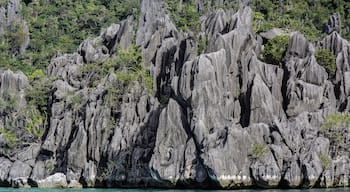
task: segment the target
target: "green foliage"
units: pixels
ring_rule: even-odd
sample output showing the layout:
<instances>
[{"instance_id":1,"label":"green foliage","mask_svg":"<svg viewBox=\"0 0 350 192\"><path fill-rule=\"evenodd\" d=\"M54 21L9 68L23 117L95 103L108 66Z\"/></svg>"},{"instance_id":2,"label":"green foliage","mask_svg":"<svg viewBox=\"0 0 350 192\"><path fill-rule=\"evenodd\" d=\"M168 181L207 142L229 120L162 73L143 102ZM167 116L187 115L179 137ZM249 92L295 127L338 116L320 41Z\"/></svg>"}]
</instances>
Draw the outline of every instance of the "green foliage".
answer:
<instances>
[{"instance_id":1,"label":"green foliage","mask_svg":"<svg viewBox=\"0 0 350 192\"><path fill-rule=\"evenodd\" d=\"M339 0L340 1L328 0L322 0L318 1L312 0L283 0L279 1L269 0L252 1L252 8L255 12L254 16L255 22L254 28L256 32L262 32L267 31L275 27L298 31L302 32L309 40L316 40L321 38L323 34L321 34L323 25L328 22L329 16L338 11L342 16L342 21L345 25L342 27L345 28L350 25L350 2ZM350 37L347 32L346 37ZM304 11L306 10L313 10L311 11Z\"/></svg>"},{"instance_id":2,"label":"green foliage","mask_svg":"<svg viewBox=\"0 0 350 192\"><path fill-rule=\"evenodd\" d=\"M349 150L350 144L346 138L348 138L349 137L348 128L350 125L350 113L335 113L337 114L332 114L327 117L324 122L320 130L320 134L326 138L328 138L330 142L330 146L332 146L331 151L331 153L333 157L345 150Z\"/></svg>"},{"instance_id":3,"label":"green foliage","mask_svg":"<svg viewBox=\"0 0 350 192\"><path fill-rule=\"evenodd\" d=\"M84 65L79 69L84 76L88 77L86 79L92 80L90 86L93 87L103 78L110 73L115 73L119 81L123 86L118 88L122 90L117 93L113 91L107 91L110 93L119 95L123 95L127 88L132 85L136 82L138 82L151 94L153 90L153 79L149 71L142 68L143 63L142 52L138 47L133 45L126 50L119 49L117 56L109 58L103 63L92 63Z\"/></svg>"},{"instance_id":4,"label":"green foliage","mask_svg":"<svg viewBox=\"0 0 350 192\"><path fill-rule=\"evenodd\" d=\"M25 130L31 134L34 138L38 140L41 139L42 135L43 135L44 123L44 118L40 112L40 111L35 108L30 109L32 110L27 110L25 113L26 119L25 126Z\"/></svg>"},{"instance_id":5,"label":"green foliage","mask_svg":"<svg viewBox=\"0 0 350 192\"><path fill-rule=\"evenodd\" d=\"M346 127L350 126L350 113L342 113L338 114L338 113L336 114L332 114L327 117L322 126L321 129L322 130L337 129L341 127Z\"/></svg>"},{"instance_id":6,"label":"green foliage","mask_svg":"<svg viewBox=\"0 0 350 192\"><path fill-rule=\"evenodd\" d=\"M151 94L153 93L153 78L148 70L146 70L143 75L143 82L144 86L150 95Z\"/></svg>"},{"instance_id":7,"label":"green foliage","mask_svg":"<svg viewBox=\"0 0 350 192\"><path fill-rule=\"evenodd\" d=\"M15 111L18 106L18 97L17 95L12 93L8 91L5 91L3 94L3 99L0 98L0 109L2 108L5 112L10 113Z\"/></svg>"},{"instance_id":8,"label":"green foliage","mask_svg":"<svg viewBox=\"0 0 350 192\"><path fill-rule=\"evenodd\" d=\"M73 93L68 93L66 96L66 100L72 108L74 112L76 112L82 109L85 103L86 103L81 95Z\"/></svg>"},{"instance_id":9,"label":"green foliage","mask_svg":"<svg viewBox=\"0 0 350 192\"><path fill-rule=\"evenodd\" d=\"M55 168L55 164L51 161L47 162L47 163L45 167L45 171L46 169L47 173L51 174L52 172L52 170L53 172Z\"/></svg>"},{"instance_id":10,"label":"green foliage","mask_svg":"<svg viewBox=\"0 0 350 192\"><path fill-rule=\"evenodd\" d=\"M95 87L100 80L108 74L108 70L111 68L106 66L108 65L96 63L87 63L89 64L85 64L79 68L80 73L82 73L83 77L90 80L88 86L91 87Z\"/></svg>"},{"instance_id":11,"label":"green foliage","mask_svg":"<svg viewBox=\"0 0 350 192\"><path fill-rule=\"evenodd\" d=\"M110 106L115 109L121 104L123 93L126 90L119 89L115 87L110 87L107 91L106 95L104 96L104 100L106 104L106 105Z\"/></svg>"},{"instance_id":12,"label":"green foliage","mask_svg":"<svg viewBox=\"0 0 350 192\"><path fill-rule=\"evenodd\" d=\"M116 68L127 68L127 70L136 71L141 70L141 65L143 61L142 54L141 50L138 47L134 46L130 46L128 50L122 50L120 49L116 58L114 66Z\"/></svg>"},{"instance_id":13,"label":"green foliage","mask_svg":"<svg viewBox=\"0 0 350 192\"><path fill-rule=\"evenodd\" d=\"M116 62L108 64L108 66L113 66L113 69L116 70L116 73L118 80L122 82L126 87L131 84L132 84L137 81L141 83L146 90L150 93L152 92L153 88L153 79L150 74L151 73L147 70L143 70L142 68L143 62L142 54L141 50L137 47L136 46L132 46L127 50L119 50L117 57L113 60Z\"/></svg>"},{"instance_id":14,"label":"green foliage","mask_svg":"<svg viewBox=\"0 0 350 192\"><path fill-rule=\"evenodd\" d=\"M195 1L193 0L184 1L182 2L182 6L178 6L180 5L178 1L168 0L166 0L166 1L168 5L168 11L169 11L174 22L178 29L180 29L183 31L188 31L199 32L200 30L200 19L201 13L200 13L196 10Z\"/></svg>"},{"instance_id":15,"label":"green foliage","mask_svg":"<svg viewBox=\"0 0 350 192\"><path fill-rule=\"evenodd\" d=\"M330 51L326 49L322 49L317 51L316 50L315 55L316 59L319 64L324 67L329 75L329 77L333 77L335 75L336 69L336 58L334 54Z\"/></svg>"},{"instance_id":16,"label":"green foliage","mask_svg":"<svg viewBox=\"0 0 350 192\"><path fill-rule=\"evenodd\" d=\"M252 155L254 158L258 158L260 157L267 152L268 149L266 145L260 144L254 144L253 147L252 151Z\"/></svg>"},{"instance_id":17,"label":"green foliage","mask_svg":"<svg viewBox=\"0 0 350 192\"><path fill-rule=\"evenodd\" d=\"M32 86L29 90L28 88L27 99L29 105L34 106L39 110L42 115L46 117L48 113L49 98L51 94L51 91L53 79L45 76L42 71L38 70L37 70L29 76L32 81Z\"/></svg>"},{"instance_id":18,"label":"green foliage","mask_svg":"<svg viewBox=\"0 0 350 192\"><path fill-rule=\"evenodd\" d=\"M282 36L277 36L274 38L268 41L264 48L263 52L263 56L266 62L277 65L281 65L283 57L286 51L289 41L290 37L287 35L280 35Z\"/></svg>"},{"instance_id":19,"label":"green foliage","mask_svg":"<svg viewBox=\"0 0 350 192\"><path fill-rule=\"evenodd\" d=\"M17 136L9 131L1 127L0 128L0 134L3 135L4 138L8 148L12 149L13 148L16 146L16 143L18 140Z\"/></svg>"},{"instance_id":20,"label":"green foliage","mask_svg":"<svg viewBox=\"0 0 350 192\"><path fill-rule=\"evenodd\" d=\"M319 159L320 159L323 169L326 169L330 167L332 161L331 160L328 156L329 155L325 155L321 153L319 153L317 154Z\"/></svg>"},{"instance_id":21,"label":"green foliage","mask_svg":"<svg viewBox=\"0 0 350 192\"><path fill-rule=\"evenodd\" d=\"M198 55L204 52L206 47L207 47L208 43L208 39L207 38L203 38L199 40L198 47L197 51Z\"/></svg>"},{"instance_id":22,"label":"green foliage","mask_svg":"<svg viewBox=\"0 0 350 192\"><path fill-rule=\"evenodd\" d=\"M33 69L33 68L29 60L29 55L20 55L20 49L23 42L24 44L27 35L23 28L22 24L15 22L13 22L6 26L5 25L4 32L0 37L0 68L10 69L13 71L21 70L22 71L26 74L30 73Z\"/></svg>"},{"instance_id":23,"label":"green foliage","mask_svg":"<svg viewBox=\"0 0 350 192\"><path fill-rule=\"evenodd\" d=\"M44 69L48 64L52 57L62 53L75 51L81 42L89 36L98 34L102 27L106 27L113 23L117 23L131 15L138 17L139 11L140 0L119 0L111 1L103 0L73 1L61 0L51 1L40 0L27 3L22 2L22 13L28 24L30 35L30 43L25 55L18 55L18 51L20 46L25 40L26 35L21 24L15 22L10 24L5 31L5 35L0 37L0 67L15 70L20 70L25 72L25 74L29 74L36 69ZM6 7L8 1L2 0L0 4Z\"/></svg>"},{"instance_id":24,"label":"green foliage","mask_svg":"<svg viewBox=\"0 0 350 192\"><path fill-rule=\"evenodd\" d=\"M10 49L12 53L16 53L15 54L19 52L20 47L25 41L27 33L25 33L22 25L18 23L14 22L12 22L8 27L4 36L7 41L8 44L11 45Z\"/></svg>"}]
</instances>

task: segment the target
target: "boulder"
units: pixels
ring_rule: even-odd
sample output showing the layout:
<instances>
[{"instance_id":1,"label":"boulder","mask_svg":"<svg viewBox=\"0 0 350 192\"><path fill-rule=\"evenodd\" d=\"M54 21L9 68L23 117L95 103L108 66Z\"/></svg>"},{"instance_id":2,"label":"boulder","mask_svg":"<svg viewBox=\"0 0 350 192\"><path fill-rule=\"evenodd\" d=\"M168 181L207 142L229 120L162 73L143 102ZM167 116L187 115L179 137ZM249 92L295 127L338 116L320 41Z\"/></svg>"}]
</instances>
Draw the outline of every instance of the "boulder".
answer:
<instances>
[{"instance_id":1,"label":"boulder","mask_svg":"<svg viewBox=\"0 0 350 192\"><path fill-rule=\"evenodd\" d=\"M61 173L56 173L53 175L49 176L46 178L42 180L38 180L37 182L38 188L53 188L57 189L62 188L67 188L68 186L65 174Z\"/></svg>"}]
</instances>

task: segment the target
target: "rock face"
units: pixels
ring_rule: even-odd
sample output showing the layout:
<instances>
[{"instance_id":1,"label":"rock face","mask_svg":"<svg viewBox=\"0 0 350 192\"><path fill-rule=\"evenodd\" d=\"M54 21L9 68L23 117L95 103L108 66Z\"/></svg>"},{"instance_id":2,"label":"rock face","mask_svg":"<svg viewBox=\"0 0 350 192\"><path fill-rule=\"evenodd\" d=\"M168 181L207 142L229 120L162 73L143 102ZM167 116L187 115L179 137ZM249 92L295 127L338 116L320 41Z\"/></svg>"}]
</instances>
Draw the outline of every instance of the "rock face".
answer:
<instances>
[{"instance_id":1,"label":"rock face","mask_svg":"<svg viewBox=\"0 0 350 192\"><path fill-rule=\"evenodd\" d=\"M55 173L55 174L48 177L42 180L38 180L37 183L39 188L67 188L68 186L66 179L66 176L62 173Z\"/></svg>"},{"instance_id":2,"label":"rock face","mask_svg":"<svg viewBox=\"0 0 350 192\"><path fill-rule=\"evenodd\" d=\"M34 140L25 129L25 112L28 108L26 96L31 86L23 73L0 70L0 185L18 187L37 186L43 188L116 187L169 187L224 188L257 187L272 188L280 186L292 188L303 187L325 187L348 186L350 161L348 148L334 150L334 143L322 133L321 128L327 116L337 112L348 112L350 108L350 72L349 57L350 43L339 35L336 29L338 25L335 15L330 25L333 31L321 41L315 44L308 42L304 36L297 32L292 34L281 67L258 60L262 41L252 30L252 11L249 6L249 1L240 1L240 7L237 13L220 10L202 17L202 30L197 36L177 30L164 8L165 2L158 0L142 0L140 18L130 17L118 24L114 24L103 30L98 37L85 40L75 53L65 54L52 59L46 73L54 79L48 101L48 116L43 137ZM110 71L100 77L92 70L82 70L93 65L100 67L134 45L140 47L143 59L142 70L151 72L153 90L147 91L142 82L135 82L127 86L115 72ZM329 76L324 68L317 63L314 52L319 49L328 49L337 56L335 78ZM209 41L202 54L198 54L196 38L205 38ZM11 134L22 138L25 144L12 147ZM15 18L16 14L8 10L8 16L1 15L4 9L0 9L0 18ZM16 1L10 1L9 10L16 8ZM349 136L347 128L343 139L348 142ZM267 39L280 33L264 34ZM197 1L199 8L204 6L202 1ZM133 30L137 22L139 28Z\"/></svg>"}]
</instances>

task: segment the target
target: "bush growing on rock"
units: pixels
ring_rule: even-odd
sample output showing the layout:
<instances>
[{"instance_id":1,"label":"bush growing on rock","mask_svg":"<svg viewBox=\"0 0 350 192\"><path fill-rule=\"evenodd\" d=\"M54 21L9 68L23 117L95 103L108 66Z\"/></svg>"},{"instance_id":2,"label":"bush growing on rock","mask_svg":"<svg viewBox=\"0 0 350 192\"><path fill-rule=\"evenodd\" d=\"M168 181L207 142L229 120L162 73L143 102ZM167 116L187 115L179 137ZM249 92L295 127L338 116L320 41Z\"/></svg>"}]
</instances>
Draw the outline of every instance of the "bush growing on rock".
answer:
<instances>
[{"instance_id":1,"label":"bush growing on rock","mask_svg":"<svg viewBox=\"0 0 350 192\"><path fill-rule=\"evenodd\" d=\"M266 145L260 144L254 144L253 146L252 155L254 158L258 158L262 156L265 152L267 152L268 149Z\"/></svg>"},{"instance_id":2,"label":"bush growing on rock","mask_svg":"<svg viewBox=\"0 0 350 192\"><path fill-rule=\"evenodd\" d=\"M335 75L336 69L336 58L334 54L330 51L326 49L322 49L317 51L316 50L315 55L316 59L319 64L324 67L329 75L330 79L331 78Z\"/></svg>"},{"instance_id":3,"label":"bush growing on rock","mask_svg":"<svg viewBox=\"0 0 350 192\"><path fill-rule=\"evenodd\" d=\"M321 162L323 169L325 169L329 168L329 167L331 164L331 160L328 156L321 153L319 153L317 154Z\"/></svg>"},{"instance_id":4,"label":"bush growing on rock","mask_svg":"<svg viewBox=\"0 0 350 192\"><path fill-rule=\"evenodd\" d=\"M324 122L322 126L320 131L321 135L329 139L331 148L331 156L333 157L339 155L340 151L346 151L350 146L350 142L346 139L350 137L349 133L348 128L350 125L350 113L339 113L335 114L332 114L327 117Z\"/></svg>"},{"instance_id":5,"label":"bush growing on rock","mask_svg":"<svg viewBox=\"0 0 350 192\"><path fill-rule=\"evenodd\" d=\"M282 64L282 60L286 51L289 41L290 37L287 35L279 35L281 36L276 36L276 37L268 41L264 48L263 52L263 56L266 62L276 65L280 65Z\"/></svg>"},{"instance_id":6,"label":"bush growing on rock","mask_svg":"<svg viewBox=\"0 0 350 192\"><path fill-rule=\"evenodd\" d=\"M199 31L200 23L200 14L196 9L195 2L192 0L187 1L183 1L181 8L180 10L178 1L168 0L167 0L168 8L168 10L176 26L180 29L184 31L190 31L188 30L195 31L195 32Z\"/></svg>"},{"instance_id":7,"label":"bush growing on rock","mask_svg":"<svg viewBox=\"0 0 350 192\"><path fill-rule=\"evenodd\" d=\"M132 46L127 50L121 50L119 51L115 61L115 66L117 66L118 71L116 72L117 78L127 86L135 82L135 81L139 81L146 90L147 90L150 94L153 89L153 80L150 74L150 70L144 70L142 67L143 59L141 50L137 47L136 46Z\"/></svg>"},{"instance_id":8,"label":"bush growing on rock","mask_svg":"<svg viewBox=\"0 0 350 192\"><path fill-rule=\"evenodd\" d=\"M16 145L17 140L18 140L17 136L10 131L1 127L0 128L0 135L2 135L5 140L7 146L6 147L10 149L15 147Z\"/></svg>"}]
</instances>

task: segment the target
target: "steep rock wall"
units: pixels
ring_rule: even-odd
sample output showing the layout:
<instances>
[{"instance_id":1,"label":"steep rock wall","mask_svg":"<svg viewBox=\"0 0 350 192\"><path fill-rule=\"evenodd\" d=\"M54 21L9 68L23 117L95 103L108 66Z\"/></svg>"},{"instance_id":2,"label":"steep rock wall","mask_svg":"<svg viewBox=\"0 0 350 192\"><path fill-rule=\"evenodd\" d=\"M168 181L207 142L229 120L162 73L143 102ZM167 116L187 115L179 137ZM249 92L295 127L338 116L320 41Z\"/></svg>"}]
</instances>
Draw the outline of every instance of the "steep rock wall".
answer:
<instances>
[{"instance_id":1,"label":"steep rock wall","mask_svg":"<svg viewBox=\"0 0 350 192\"><path fill-rule=\"evenodd\" d=\"M339 156L333 156L331 142L319 132L327 115L340 111L348 111L349 88L348 84L349 58L349 42L345 40L335 31L313 46L301 33L292 33L282 67L259 61L260 42L252 30L252 12L247 1L241 2L239 11L234 14L220 10L203 17L203 28L202 32L209 40L203 54L197 55L197 43L191 34L178 31L166 12L164 1L142 0L139 22L132 17L118 24L114 24L101 32L100 36L83 42L76 53L66 54L53 58L47 70L49 76L54 77L50 99L48 124L40 141L28 140L29 144L0 154L0 184L6 186L49 186L53 175L67 181L69 187L142 187L146 186L165 187L237 188L244 187L323 187L348 185L350 163L347 149L343 149ZM120 90L124 87L115 73L110 72L101 79L94 79L92 72L82 73L81 67L94 63L98 65L117 55L118 51L127 49L133 44L140 46L143 56L142 70L150 70L154 88L150 94L138 81L129 86L116 103L110 103L107 96L111 90ZM17 95L16 100L24 107L26 90L30 86L26 77L21 72L0 71L0 95L3 100L8 100L3 91L12 90ZM335 80L330 80L325 69L317 63L314 53L317 48L327 48L337 55L337 68ZM19 109L15 108L11 111L0 108L0 126L8 127L7 118L13 118ZM323 166L324 156L330 159L330 166ZM14 126L21 131L20 122ZM3 142L2 151L9 142ZM138 30L132 28L138 22ZM6 135L2 131L0 138ZM26 135L19 131L17 135Z\"/></svg>"}]
</instances>

